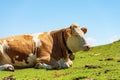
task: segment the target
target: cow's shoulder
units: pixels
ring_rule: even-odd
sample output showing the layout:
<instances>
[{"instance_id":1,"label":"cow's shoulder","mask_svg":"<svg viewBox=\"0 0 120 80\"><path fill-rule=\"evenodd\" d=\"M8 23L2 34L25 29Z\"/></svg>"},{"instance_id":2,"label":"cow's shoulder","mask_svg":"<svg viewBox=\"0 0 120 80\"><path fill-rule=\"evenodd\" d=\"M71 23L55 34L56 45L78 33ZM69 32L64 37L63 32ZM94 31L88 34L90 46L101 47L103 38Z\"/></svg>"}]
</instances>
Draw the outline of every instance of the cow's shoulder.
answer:
<instances>
[{"instance_id":1,"label":"cow's shoulder","mask_svg":"<svg viewBox=\"0 0 120 80\"><path fill-rule=\"evenodd\" d=\"M50 32L44 32L40 34L38 38L43 42L50 44L48 43L51 42L52 42L52 35L51 37Z\"/></svg>"}]
</instances>

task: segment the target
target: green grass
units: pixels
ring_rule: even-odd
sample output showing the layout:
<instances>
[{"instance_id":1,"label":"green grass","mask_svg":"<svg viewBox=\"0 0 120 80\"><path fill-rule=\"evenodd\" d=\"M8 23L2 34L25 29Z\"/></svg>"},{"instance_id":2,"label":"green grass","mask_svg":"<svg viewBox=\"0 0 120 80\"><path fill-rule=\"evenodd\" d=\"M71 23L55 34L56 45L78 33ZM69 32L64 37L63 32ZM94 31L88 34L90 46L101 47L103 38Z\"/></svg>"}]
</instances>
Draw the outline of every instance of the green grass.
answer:
<instances>
[{"instance_id":1,"label":"green grass","mask_svg":"<svg viewBox=\"0 0 120 80\"><path fill-rule=\"evenodd\" d=\"M86 52L81 51L76 53L75 56L75 60L73 61L74 63L72 67L67 69L57 70L53 70L37 69L31 68L19 69L14 72L2 71L0 71L0 78L3 78L7 76L14 75L12 76L18 80L91 80L89 79L98 80L120 80L120 41L117 41L111 44L101 46L93 47L90 51ZM85 65L88 65L88 67L85 67ZM91 65L95 67L93 67L89 66Z\"/></svg>"}]
</instances>

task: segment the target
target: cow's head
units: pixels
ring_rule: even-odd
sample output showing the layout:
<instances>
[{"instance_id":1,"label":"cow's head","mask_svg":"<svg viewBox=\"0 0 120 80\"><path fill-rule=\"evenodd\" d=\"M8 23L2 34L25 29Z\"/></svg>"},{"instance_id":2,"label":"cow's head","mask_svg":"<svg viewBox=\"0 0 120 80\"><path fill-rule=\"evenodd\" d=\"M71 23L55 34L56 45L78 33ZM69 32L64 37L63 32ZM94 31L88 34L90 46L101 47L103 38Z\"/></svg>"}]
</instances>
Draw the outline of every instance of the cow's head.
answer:
<instances>
[{"instance_id":1,"label":"cow's head","mask_svg":"<svg viewBox=\"0 0 120 80\"><path fill-rule=\"evenodd\" d=\"M75 24L73 24L68 28L66 29L68 36L67 41L67 45L69 49L73 52L76 52L80 50L85 50L86 51L90 49L90 47L86 41L85 38L84 34L87 32L87 28L80 28L79 25Z\"/></svg>"}]
</instances>

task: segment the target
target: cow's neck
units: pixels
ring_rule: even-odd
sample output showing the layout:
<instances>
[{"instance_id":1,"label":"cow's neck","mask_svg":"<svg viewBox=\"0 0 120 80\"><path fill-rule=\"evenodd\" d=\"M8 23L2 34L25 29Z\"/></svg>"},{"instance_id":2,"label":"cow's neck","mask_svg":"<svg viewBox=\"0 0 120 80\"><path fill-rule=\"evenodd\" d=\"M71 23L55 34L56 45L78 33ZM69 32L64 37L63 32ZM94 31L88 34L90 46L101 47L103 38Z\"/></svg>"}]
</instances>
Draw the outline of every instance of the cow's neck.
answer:
<instances>
[{"instance_id":1,"label":"cow's neck","mask_svg":"<svg viewBox=\"0 0 120 80\"><path fill-rule=\"evenodd\" d=\"M65 37L65 32L64 31L66 30L62 29L61 30L53 31L52 30L51 34L53 38L53 46L52 55L54 56L58 56L60 58L66 58L69 52L70 55L71 53L72 55L72 51L69 50L66 44Z\"/></svg>"},{"instance_id":2,"label":"cow's neck","mask_svg":"<svg viewBox=\"0 0 120 80\"><path fill-rule=\"evenodd\" d=\"M65 30L66 29L62 30L62 37L63 43L66 49L68 54L72 54L72 52L67 46L65 38Z\"/></svg>"}]
</instances>

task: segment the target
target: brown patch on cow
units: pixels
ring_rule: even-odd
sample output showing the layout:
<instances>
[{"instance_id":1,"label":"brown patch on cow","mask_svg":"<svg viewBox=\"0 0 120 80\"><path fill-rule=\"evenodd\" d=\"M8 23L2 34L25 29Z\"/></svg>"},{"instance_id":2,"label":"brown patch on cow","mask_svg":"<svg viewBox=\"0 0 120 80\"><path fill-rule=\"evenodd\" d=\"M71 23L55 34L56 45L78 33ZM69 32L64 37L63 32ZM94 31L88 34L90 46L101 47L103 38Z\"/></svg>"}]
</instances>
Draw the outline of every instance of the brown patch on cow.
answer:
<instances>
[{"instance_id":1,"label":"brown patch on cow","mask_svg":"<svg viewBox=\"0 0 120 80\"><path fill-rule=\"evenodd\" d=\"M23 37L25 40L29 40L28 41L33 39L34 38L30 35L23 35Z\"/></svg>"},{"instance_id":2,"label":"brown patch on cow","mask_svg":"<svg viewBox=\"0 0 120 80\"><path fill-rule=\"evenodd\" d=\"M64 29L60 29L62 30L52 31L51 34L53 38L53 43L52 56L57 60L61 59L59 58L64 58L64 60L67 56L66 52L66 48L64 44L62 38L63 40L62 36L62 32ZM65 40L66 41L68 37L68 34L65 32L64 36ZM65 31L66 31L67 30L65 30Z\"/></svg>"},{"instance_id":3,"label":"brown patch on cow","mask_svg":"<svg viewBox=\"0 0 120 80\"><path fill-rule=\"evenodd\" d=\"M39 51L40 55L37 56L42 56L43 55L44 57L44 54L48 54L52 53L52 49L53 45L52 46L53 41L52 38L48 32L44 32L43 34L40 34L38 38L39 38L42 44L42 46L41 46ZM45 53L43 54L40 53Z\"/></svg>"},{"instance_id":4,"label":"brown patch on cow","mask_svg":"<svg viewBox=\"0 0 120 80\"><path fill-rule=\"evenodd\" d=\"M68 37L71 36L72 32L72 30L70 28L66 28L65 33L65 39L66 41Z\"/></svg>"},{"instance_id":5,"label":"brown patch on cow","mask_svg":"<svg viewBox=\"0 0 120 80\"><path fill-rule=\"evenodd\" d=\"M85 68L90 69L102 68L101 67L101 66L89 65L85 65Z\"/></svg>"},{"instance_id":6,"label":"brown patch on cow","mask_svg":"<svg viewBox=\"0 0 120 80\"><path fill-rule=\"evenodd\" d=\"M15 63L15 60L20 61L25 61L28 65L27 57L28 57L30 53L34 53L34 45L35 45L33 40L32 39L33 37L29 35L23 35L21 36L11 37L15 40L13 41L9 40L12 38L7 38L6 40L8 44L9 47L10 48L5 51L11 59L12 63ZM19 57L16 57L17 56Z\"/></svg>"}]
</instances>

